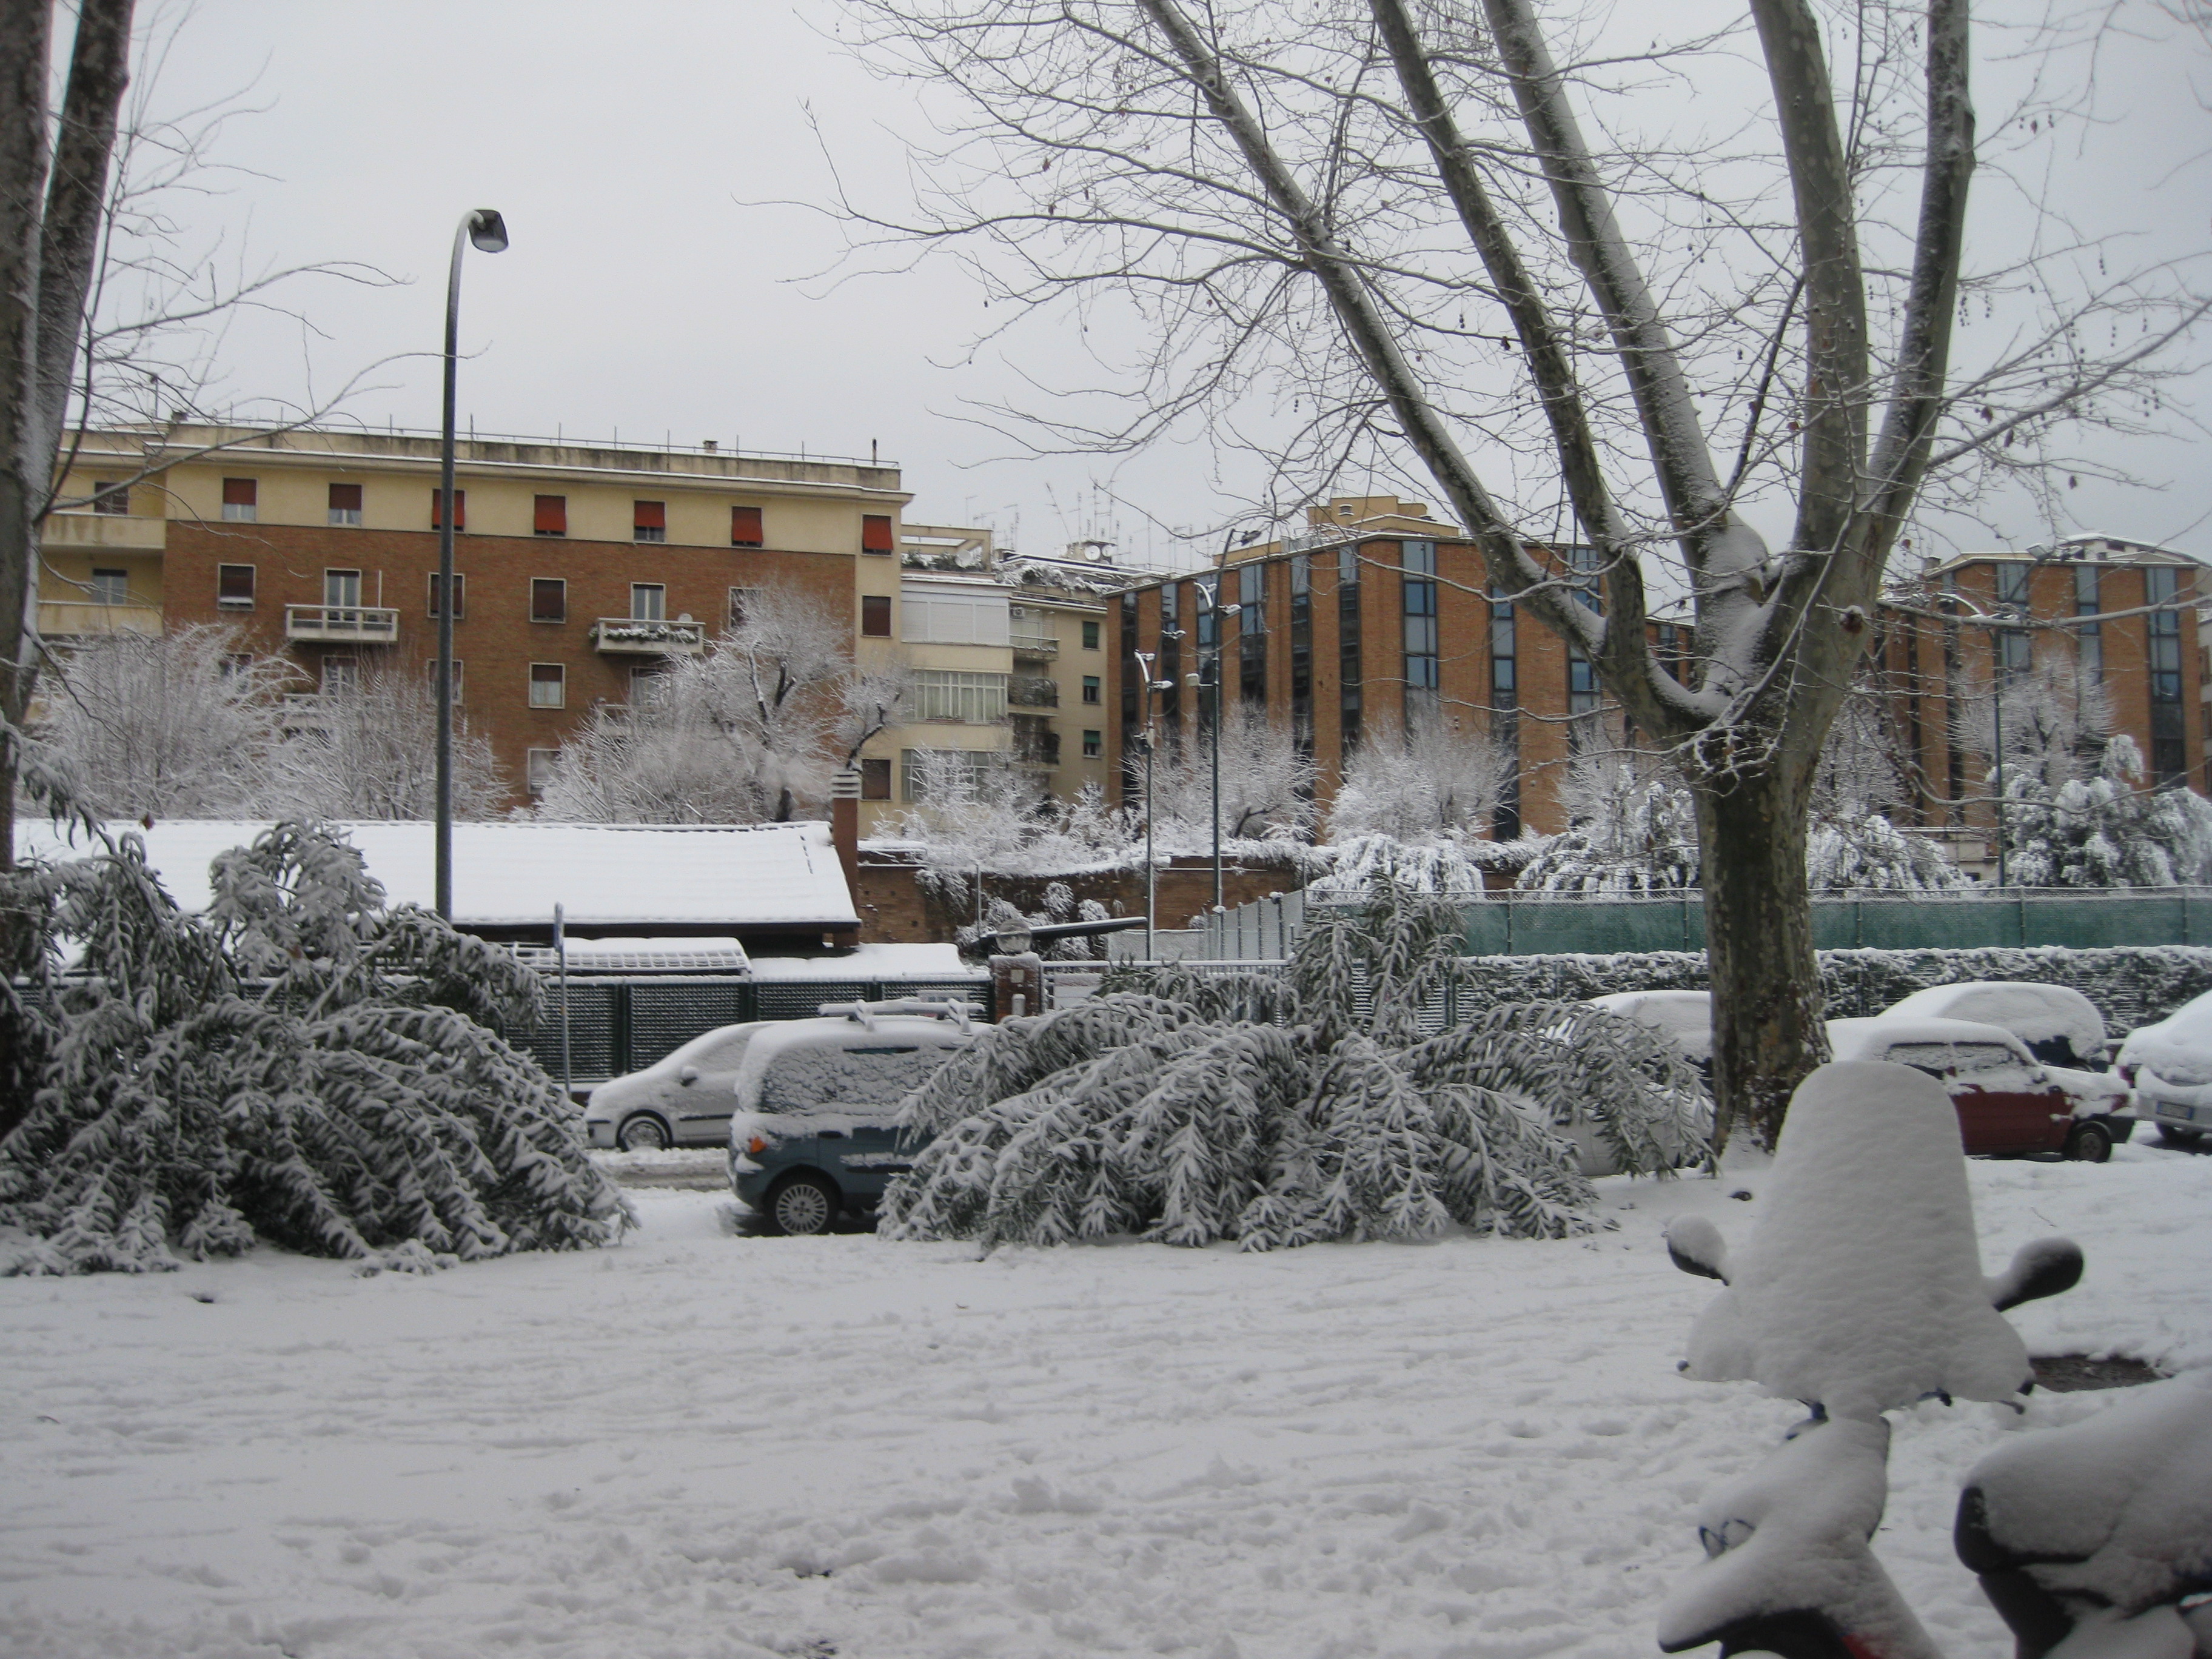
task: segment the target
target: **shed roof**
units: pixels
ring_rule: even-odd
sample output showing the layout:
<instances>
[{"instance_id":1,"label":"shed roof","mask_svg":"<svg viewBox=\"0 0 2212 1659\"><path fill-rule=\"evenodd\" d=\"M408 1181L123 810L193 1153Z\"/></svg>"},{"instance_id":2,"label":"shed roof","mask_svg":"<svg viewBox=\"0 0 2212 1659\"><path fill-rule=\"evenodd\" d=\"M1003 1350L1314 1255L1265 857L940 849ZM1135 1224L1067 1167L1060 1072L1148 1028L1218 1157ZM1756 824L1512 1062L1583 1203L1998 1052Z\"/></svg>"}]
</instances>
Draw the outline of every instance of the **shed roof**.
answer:
<instances>
[{"instance_id":1,"label":"shed roof","mask_svg":"<svg viewBox=\"0 0 2212 1659\"><path fill-rule=\"evenodd\" d=\"M462 928L550 927L553 907L561 903L568 929L729 931L854 928L860 921L825 823L816 822L737 826L623 825L490 820L453 825L453 920ZM249 843L269 825L258 821L174 820L116 827L143 836L149 864L182 907L198 912L210 900L208 868L217 854ZM431 906L434 898L434 823L426 822L360 821L335 824L360 851L392 902ZM26 855L80 857L88 849L81 831L73 843L50 824L21 824L19 845Z\"/></svg>"}]
</instances>

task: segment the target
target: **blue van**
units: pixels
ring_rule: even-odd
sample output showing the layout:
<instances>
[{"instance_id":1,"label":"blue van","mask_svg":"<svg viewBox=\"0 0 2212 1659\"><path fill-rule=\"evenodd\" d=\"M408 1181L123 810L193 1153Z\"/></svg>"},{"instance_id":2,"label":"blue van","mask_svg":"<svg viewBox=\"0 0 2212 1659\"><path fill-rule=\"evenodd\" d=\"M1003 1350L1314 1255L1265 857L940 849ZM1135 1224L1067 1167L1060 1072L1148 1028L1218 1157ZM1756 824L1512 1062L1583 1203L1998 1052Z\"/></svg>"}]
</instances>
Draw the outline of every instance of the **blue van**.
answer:
<instances>
[{"instance_id":1,"label":"blue van","mask_svg":"<svg viewBox=\"0 0 2212 1659\"><path fill-rule=\"evenodd\" d=\"M735 1079L728 1161L732 1188L772 1234L801 1236L827 1232L843 1214L872 1212L892 1177L909 1168L922 1142L901 1132L893 1121L899 1103L974 1036L969 1005L908 999L887 1002L823 1006L822 1018L779 1023L750 1036Z\"/></svg>"}]
</instances>

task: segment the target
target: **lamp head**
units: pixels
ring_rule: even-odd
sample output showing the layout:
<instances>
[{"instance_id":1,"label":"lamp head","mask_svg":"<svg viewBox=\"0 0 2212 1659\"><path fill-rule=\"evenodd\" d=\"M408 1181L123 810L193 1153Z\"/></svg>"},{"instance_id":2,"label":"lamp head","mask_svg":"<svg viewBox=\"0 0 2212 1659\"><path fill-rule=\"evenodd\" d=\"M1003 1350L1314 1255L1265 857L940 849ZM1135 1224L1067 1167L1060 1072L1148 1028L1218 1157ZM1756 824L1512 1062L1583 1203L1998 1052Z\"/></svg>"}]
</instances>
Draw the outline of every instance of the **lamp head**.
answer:
<instances>
[{"instance_id":1,"label":"lamp head","mask_svg":"<svg viewBox=\"0 0 2212 1659\"><path fill-rule=\"evenodd\" d=\"M1000 953L1011 956L1025 954L1030 951L1032 942L1031 933L1026 927L1011 926L997 933L996 939Z\"/></svg>"},{"instance_id":2,"label":"lamp head","mask_svg":"<svg viewBox=\"0 0 2212 1659\"><path fill-rule=\"evenodd\" d=\"M484 252L494 253L505 251L509 245L507 232L501 215L496 210L479 209L471 212L468 222L470 238L473 246Z\"/></svg>"}]
</instances>

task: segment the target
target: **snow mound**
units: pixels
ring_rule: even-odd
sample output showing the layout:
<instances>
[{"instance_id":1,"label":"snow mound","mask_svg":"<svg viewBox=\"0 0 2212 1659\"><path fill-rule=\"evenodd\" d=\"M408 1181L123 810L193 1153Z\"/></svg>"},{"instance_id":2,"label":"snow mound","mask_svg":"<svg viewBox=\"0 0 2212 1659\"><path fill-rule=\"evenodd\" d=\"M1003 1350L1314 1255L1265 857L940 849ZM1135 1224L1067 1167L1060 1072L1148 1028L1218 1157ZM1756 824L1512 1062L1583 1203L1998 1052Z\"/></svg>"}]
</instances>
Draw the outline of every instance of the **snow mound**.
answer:
<instances>
[{"instance_id":1,"label":"snow mound","mask_svg":"<svg viewBox=\"0 0 2212 1659\"><path fill-rule=\"evenodd\" d=\"M1728 1286L1694 1322L1686 1370L1703 1381L1755 1380L1773 1395L1820 1403L1833 1416L1864 1419L1936 1393L1992 1402L2012 1398L2033 1376L2022 1340L1992 1306L1981 1266L1957 1115L1942 1085L1913 1068L1879 1062L1840 1062L1819 1067L1796 1091L1778 1147L1765 1212L1743 1250L1725 1263Z\"/></svg>"},{"instance_id":2,"label":"snow mound","mask_svg":"<svg viewBox=\"0 0 2212 1659\"><path fill-rule=\"evenodd\" d=\"M2196 1372L2136 1390L2094 1417L2052 1431L2021 1436L1980 1460L1967 1478L1967 1505L1979 1508L1989 1538L2054 1595L2130 1616L2212 1581L2212 1373Z\"/></svg>"}]
</instances>

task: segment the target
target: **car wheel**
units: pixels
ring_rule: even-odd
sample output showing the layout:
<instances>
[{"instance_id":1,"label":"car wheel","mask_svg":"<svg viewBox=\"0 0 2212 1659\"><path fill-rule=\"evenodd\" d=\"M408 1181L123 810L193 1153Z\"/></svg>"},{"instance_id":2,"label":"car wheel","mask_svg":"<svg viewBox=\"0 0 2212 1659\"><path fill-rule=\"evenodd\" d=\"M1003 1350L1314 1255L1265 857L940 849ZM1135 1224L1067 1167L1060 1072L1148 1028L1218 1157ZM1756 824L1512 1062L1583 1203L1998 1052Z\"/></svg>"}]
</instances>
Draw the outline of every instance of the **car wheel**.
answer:
<instances>
[{"instance_id":1,"label":"car wheel","mask_svg":"<svg viewBox=\"0 0 2212 1659\"><path fill-rule=\"evenodd\" d=\"M2113 1142L2111 1132L2104 1124L2092 1121L2077 1124L2067 1136L2063 1154L2067 1159L2101 1164L2109 1161Z\"/></svg>"},{"instance_id":2,"label":"car wheel","mask_svg":"<svg viewBox=\"0 0 2212 1659\"><path fill-rule=\"evenodd\" d=\"M669 1149L672 1138L666 1126L660 1119L649 1114L639 1114L623 1121L617 1130L616 1146L625 1152L659 1151Z\"/></svg>"},{"instance_id":3,"label":"car wheel","mask_svg":"<svg viewBox=\"0 0 2212 1659\"><path fill-rule=\"evenodd\" d=\"M2178 1150L2192 1151L2199 1147L2201 1138L2198 1132L2161 1123L2158 1127L2159 1138L2163 1145Z\"/></svg>"},{"instance_id":4,"label":"car wheel","mask_svg":"<svg viewBox=\"0 0 2212 1659\"><path fill-rule=\"evenodd\" d=\"M803 1237L827 1233L842 1206L838 1193L824 1177L802 1171L785 1178L769 1196L763 1219L769 1231L780 1236Z\"/></svg>"}]
</instances>

